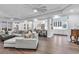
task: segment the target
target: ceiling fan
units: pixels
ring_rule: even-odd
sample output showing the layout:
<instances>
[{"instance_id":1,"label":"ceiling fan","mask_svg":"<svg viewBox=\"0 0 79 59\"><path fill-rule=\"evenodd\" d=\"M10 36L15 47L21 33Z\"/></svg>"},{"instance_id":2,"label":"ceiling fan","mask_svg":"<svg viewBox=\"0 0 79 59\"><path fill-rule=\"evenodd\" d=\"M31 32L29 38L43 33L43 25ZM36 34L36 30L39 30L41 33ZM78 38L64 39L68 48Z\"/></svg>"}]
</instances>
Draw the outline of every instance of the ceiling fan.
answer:
<instances>
[{"instance_id":1,"label":"ceiling fan","mask_svg":"<svg viewBox=\"0 0 79 59\"><path fill-rule=\"evenodd\" d=\"M45 13L47 11L47 7L45 6L39 6L41 7L37 7L33 8L34 12L41 13Z\"/></svg>"}]
</instances>

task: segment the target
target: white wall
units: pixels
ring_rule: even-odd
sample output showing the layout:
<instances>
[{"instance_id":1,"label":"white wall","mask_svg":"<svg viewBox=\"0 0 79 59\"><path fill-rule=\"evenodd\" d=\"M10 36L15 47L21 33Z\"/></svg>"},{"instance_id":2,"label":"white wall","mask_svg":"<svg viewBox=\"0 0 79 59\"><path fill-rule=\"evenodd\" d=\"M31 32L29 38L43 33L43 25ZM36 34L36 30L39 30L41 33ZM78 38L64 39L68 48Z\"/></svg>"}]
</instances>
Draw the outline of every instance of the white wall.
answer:
<instances>
[{"instance_id":1,"label":"white wall","mask_svg":"<svg viewBox=\"0 0 79 59\"><path fill-rule=\"evenodd\" d=\"M70 29L75 28L79 28L79 15L75 15L77 14L73 15L69 15L68 24L69 22L69 27Z\"/></svg>"}]
</instances>

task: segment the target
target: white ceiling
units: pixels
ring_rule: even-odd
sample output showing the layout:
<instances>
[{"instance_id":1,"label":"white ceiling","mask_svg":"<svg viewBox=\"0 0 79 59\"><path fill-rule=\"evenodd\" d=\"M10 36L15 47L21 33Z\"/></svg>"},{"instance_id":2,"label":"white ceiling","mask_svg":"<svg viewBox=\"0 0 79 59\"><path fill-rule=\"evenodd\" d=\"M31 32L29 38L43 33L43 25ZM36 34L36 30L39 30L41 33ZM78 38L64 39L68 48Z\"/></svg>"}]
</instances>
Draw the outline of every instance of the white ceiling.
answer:
<instances>
[{"instance_id":1,"label":"white ceiling","mask_svg":"<svg viewBox=\"0 0 79 59\"><path fill-rule=\"evenodd\" d=\"M42 7L45 7L46 9L46 10L43 14L48 12L57 10L65 7L66 6L68 5L56 4L37 4L39 5L35 4L28 4L30 5L26 4L0 4L0 17L6 17L19 18L26 18L30 16L39 15L41 13L35 13L32 11L36 8L40 8L39 9Z\"/></svg>"},{"instance_id":2,"label":"white ceiling","mask_svg":"<svg viewBox=\"0 0 79 59\"><path fill-rule=\"evenodd\" d=\"M67 13L71 11L68 10L72 9L77 10L75 11L79 12L79 5L75 5L61 4L0 4L0 17L5 17L16 18L23 19L29 17L31 17L44 14L54 12L59 10L63 10L63 13ZM42 13L38 12L36 13L32 11L35 9L40 9L44 7L46 9L45 12L40 12Z\"/></svg>"},{"instance_id":3,"label":"white ceiling","mask_svg":"<svg viewBox=\"0 0 79 59\"><path fill-rule=\"evenodd\" d=\"M71 6L67 8L62 12L65 14L79 14L79 4L72 4L74 5L69 5Z\"/></svg>"}]
</instances>

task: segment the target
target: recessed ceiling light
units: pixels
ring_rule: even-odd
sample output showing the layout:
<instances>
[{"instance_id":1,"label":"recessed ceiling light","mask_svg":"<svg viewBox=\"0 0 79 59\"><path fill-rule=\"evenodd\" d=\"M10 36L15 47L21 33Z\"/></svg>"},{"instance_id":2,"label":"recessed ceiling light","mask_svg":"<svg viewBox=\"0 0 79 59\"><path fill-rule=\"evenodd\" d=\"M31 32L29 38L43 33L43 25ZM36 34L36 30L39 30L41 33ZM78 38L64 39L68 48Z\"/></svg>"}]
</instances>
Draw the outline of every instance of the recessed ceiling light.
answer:
<instances>
[{"instance_id":1,"label":"recessed ceiling light","mask_svg":"<svg viewBox=\"0 0 79 59\"><path fill-rule=\"evenodd\" d=\"M59 18L61 17L58 15L54 15L53 19L54 17L54 19Z\"/></svg>"},{"instance_id":2,"label":"recessed ceiling light","mask_svg":"<svg viewBox=\"0 0 79 59\"><path fill-rule=\"evenodd\" d=\"M35 13L39 11L35 9L33 10Z\"/></svg>"},{"instance_id":3,"label":"recessed ceiling light","mask_svg":"<svg viewBox=\"0 0 79 59\"><path fill-rule=\"evenodd\" d=\"M34 21L37 21L37 19L34 19Z\"/></svg>"},{"instance_id":4,"label":"recessed ceiling light","mask_svg":"<svg viewBox=\"0 0 79 59\"><path fill-rule=\"evenodd\" d=\"M11 18L11 22L12 21L15 19Z\"/></svg>"},{"instance_id":5,"label":"recessed ceiling light","mask_svg":"<svg viewBox=\"0 0 79 59\"><path fill-rule=\"evenodd\" d=\"M70 12L74 12L73 8L72 10L71 8Z\"/></svg>"},{"instance_id":6,"label":"recessed ceiling light","mask_svg":"<svg viewBox=\"0 0 79 59\"><path fill-rule=\"evenodd\" d=\"M31 24L32 24L32 22L28 22Z\"/></svg>"},{"instance_id":7,"label":"recessed ceiling light","mask_svg":"<svg viewBox=\"0 0 79 59\"><path fill-rule=\"evenodd\" d=\"M45 21L42 22L45 23Z\"/></svg>"}]
</instances>

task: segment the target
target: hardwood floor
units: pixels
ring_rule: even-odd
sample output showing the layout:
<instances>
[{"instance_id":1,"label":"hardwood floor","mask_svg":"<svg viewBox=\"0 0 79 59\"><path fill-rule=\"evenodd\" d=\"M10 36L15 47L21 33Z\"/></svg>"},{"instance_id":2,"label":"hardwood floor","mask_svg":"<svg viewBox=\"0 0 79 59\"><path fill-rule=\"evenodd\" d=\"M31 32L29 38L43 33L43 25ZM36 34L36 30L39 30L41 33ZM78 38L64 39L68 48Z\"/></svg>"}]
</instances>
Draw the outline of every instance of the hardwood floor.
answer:
<instances>
[{"instance_id":1,"label":"hardwood floor","mask_svg":"<svg viewBox=\"0 0 79 59\"><path fill-rule=\"evenodd\" d=\"M79 52L79 46L75 44L68 41L67 42L67 37L65 36L59 36L55 35L51 38L40 37L39 40L39 44L37 50L32 50L22 49L8 48L4 48L3 46L3 42L0 42L0 54L78 54Z\"/></svg>"}]
</instances>

